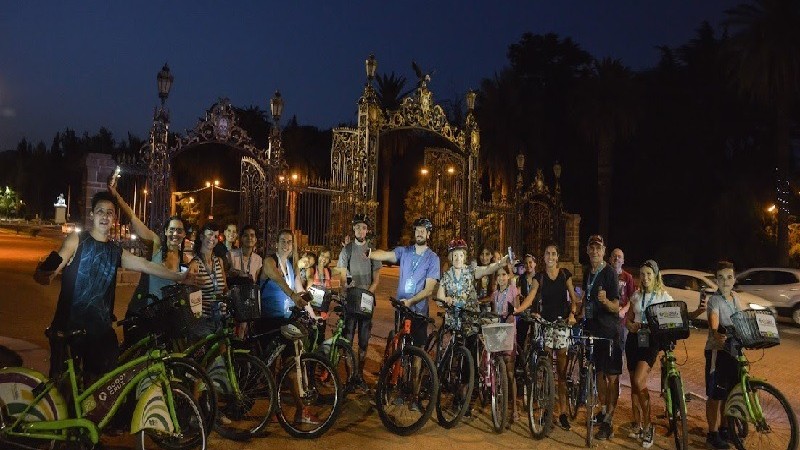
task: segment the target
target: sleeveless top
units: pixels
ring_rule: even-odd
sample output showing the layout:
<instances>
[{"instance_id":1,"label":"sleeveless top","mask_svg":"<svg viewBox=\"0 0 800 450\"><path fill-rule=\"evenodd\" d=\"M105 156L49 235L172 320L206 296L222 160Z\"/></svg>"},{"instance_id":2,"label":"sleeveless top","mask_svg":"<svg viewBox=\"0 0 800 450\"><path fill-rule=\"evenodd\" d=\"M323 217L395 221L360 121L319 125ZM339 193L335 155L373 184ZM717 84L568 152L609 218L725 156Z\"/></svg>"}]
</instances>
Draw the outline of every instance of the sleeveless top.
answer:
<instances>
[{"instance_id":1,"label":"sleeveless top","mask_svg":"<svg viewBox=\"0 0 800 450\"><path fill-rule=\"evenodd\" d=\"M539 277L540 309L542 317L548 321L555 321L560 317L564 319L568 317L570 310L570 304L567 293L567 281L572 275L568 270L561 268L555 280L550 279L546 272L542 272Z\"/></svg>"},{"instance_id":2,"label":"sleeveless top","mask_svg":"<svg viewBox=\"0 0 800 450\"><path fill-rule=\"evenodd\" d=\"M329 289L331 286L331 278L330 271L327 267L323 268L323 271L317 270L316 266L314 272L314 277L312 281L312 285L316 287Z\"/></svg>"},{"instance_id":3,"label":"sleeveless top","mask_svg":"<svg viewBox=\"0 0 800 450\"><path fill-rule=\"evenodd\" d=\"M212 256L212 261L213 269L206 267L204 262L200 257L196 256L192 259L198 262L199 270L197 276L197 284L200 288L202 292L202 299L203 317L210 318L214 300L216 295L222 295L226 286L226 281L224 275L222 261L220 257Z\"/></svg>"},{"instance_id":4,"label":"sleeveless top","mask_svg":"<svg viewBox=\"0 0 800 450\"><path fill-rule=\"evenodd\" d=\"M263 318L289 318L291 315L291 308L294 304L290 297L286 295L277 283L269 279L261 281L261 306ZM267 257L274 260L278 269L283 275L288 286L293 290L295 289L295 276L292 258L287 258L287 272L281 267L277 255L273 254Z\"/></svg>"},{"instance_id":5,"label":"sleeveless top","mask_svg":"<svg viewBox=\"0 0 800 450\"><path fill-rule=\"evenodd\" d=\"M112 329L111 325L114 309L117 267L121 267L122 248L117 241L99 242L86 231L79 234L79 243L72 259L62 271L62 285L52 325L55 329L70 330L86 329L88 335L100 335Z\"/></svg>"}]
</instances>

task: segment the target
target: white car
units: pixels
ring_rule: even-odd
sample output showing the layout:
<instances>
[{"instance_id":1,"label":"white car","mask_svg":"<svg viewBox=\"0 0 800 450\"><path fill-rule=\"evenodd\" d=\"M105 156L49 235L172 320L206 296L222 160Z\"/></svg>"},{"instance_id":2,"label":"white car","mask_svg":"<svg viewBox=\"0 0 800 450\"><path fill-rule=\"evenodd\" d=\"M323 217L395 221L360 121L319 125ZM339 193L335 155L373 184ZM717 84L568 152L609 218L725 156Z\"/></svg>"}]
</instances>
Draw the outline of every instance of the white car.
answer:
<instances>
[{"instance_id":1,"label":"white car","mask_svg":"<svg viewBox=\"0 0 800 450\"><path fill-rule=\"evenodd\" d=\"M717 291L718 287L713 274L695 270L673 269L664 269L661 273L666 290L674 300L686 302L689 313L696 310L699 304L701 292L705 291L710 293ZM769 301L759 296L746 292L742 292L735 288L734 291L741 304L750 309L769 309L775 314L775 308ZM703 313L697 320L705 321L707 317Z\"/></svg>"},{"instance_id":2,"label":"white car","mask_svg":"<svg viewBox=\"0 0 800 450\"><path fill-rule=\"evenodd\" d=\"M763 297L774 304L778 314L782 316L791 317L795 324L800 324L800 270L788 268L753 268L742 272L737 277L737 287L743 291Z\"/></svg>"}]
</instances>

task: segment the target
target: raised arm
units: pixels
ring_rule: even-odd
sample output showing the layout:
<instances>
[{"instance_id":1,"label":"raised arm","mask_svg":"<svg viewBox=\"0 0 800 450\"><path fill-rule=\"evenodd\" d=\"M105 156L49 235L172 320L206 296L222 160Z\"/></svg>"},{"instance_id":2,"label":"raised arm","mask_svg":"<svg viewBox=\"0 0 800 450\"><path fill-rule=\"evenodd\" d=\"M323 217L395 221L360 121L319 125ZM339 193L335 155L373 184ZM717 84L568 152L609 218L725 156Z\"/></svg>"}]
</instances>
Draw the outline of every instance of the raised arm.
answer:
<instances>
[{"instance_id":1,"label":"raised arm","mask_svg":"<svg viewBox=\"0 0 800 450\"><path fill-rule=\"evenodd\" d=\"M131 221L131 226L134 232L139 238L152 242L153 250L154 254L160 250L161 244L160 238L158 234L149 229L136 215L132 209L118 192L116 188L117 178L116 171L108 181L108 190L116 199L121 211L128 215Z\"/></svg>"},{"instance_id":2,"label":"raised arm","mask_svg":"<svg viewBox=\"0 0 800 450\"><path fill-rule=\"evenodd\" d=\"M374 260L395 264L398 262L395 251L389 251L379 250L375 250L370 250L367 256L372 260Z\"/></svg>"},{"instance_id":3,"label":"raised arm","mask_svg":"<svg viewBox=\"0 0 800 450\"><path fill-rule=\"evenodd\" d=\"M188 272L180 273L172 271L161 265L146 260L146 259L136 256L126 250L122 250L122 266L123 268L148 274L161 278L177 282L185 281Z\"/></svg>"},{"instance_id":4,"label":"raised arm","mask_svg":"<svg viewBox=\"0 0 800 450\"><path fill-rule=\"evenodd\" d=\"M476 267L475 272L475 279L480 279L484 276L493 274L505 265L508 264L509 259L507 255L500 260L496 262L492 263L487 266L480 266Z\"/></svg>"}]
</instances>

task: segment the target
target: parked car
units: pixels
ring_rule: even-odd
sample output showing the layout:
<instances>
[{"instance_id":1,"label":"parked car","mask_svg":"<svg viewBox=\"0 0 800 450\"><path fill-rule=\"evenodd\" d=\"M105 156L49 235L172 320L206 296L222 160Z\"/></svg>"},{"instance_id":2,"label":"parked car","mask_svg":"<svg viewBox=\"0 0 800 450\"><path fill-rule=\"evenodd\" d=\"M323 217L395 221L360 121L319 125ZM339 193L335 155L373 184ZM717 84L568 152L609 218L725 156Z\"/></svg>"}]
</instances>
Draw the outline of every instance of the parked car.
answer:
<instances>
[{"instance_id":1,"label":"parked car","mask_svg":"<svg viewBox=\"0 0 800 450\"><path fill-rule=\"evenodd\" d=\"M763 297L774 304L780 316L790 317L794 323L800 325L800 270L788 268L753 268L742 272L737 277L737 287L744 291Z\"/></svg>"},{"instance_id":2,"label":"parked car","mask_svg":"<svg viewBox=\"0 0 800 450\"><path fill-rule=\"evenodd\" d=\"M676 300L686 302L689 312L696 310L699 304L701 292L713 293L718 289L714 275L706 272L682 269L663 269L661 273L666 291ZM774 305L766 299L752 293L744 292L734 288L735 293L743 306L752 309L769 309L775 314ZM704 314L697 318L702 321L706 321L706 315Z\"/></svg>"}]
</instances>

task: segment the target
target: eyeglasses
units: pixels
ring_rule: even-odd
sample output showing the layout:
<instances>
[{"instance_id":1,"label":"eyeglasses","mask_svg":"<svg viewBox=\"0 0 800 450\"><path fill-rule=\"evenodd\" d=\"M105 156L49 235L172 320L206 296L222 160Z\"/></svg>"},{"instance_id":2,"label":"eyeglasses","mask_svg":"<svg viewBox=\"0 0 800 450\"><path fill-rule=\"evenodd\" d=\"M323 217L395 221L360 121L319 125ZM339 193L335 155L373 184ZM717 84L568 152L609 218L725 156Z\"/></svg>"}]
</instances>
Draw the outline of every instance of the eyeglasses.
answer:
<instances>
[{"instance_id":1,"label":"eyeglasses","mask_svg":"<svg viewBox=\"0 0 800 450\"><path fill-rule=\"evenodd\" d=\"M184 233L186 229L182 228L177 228L171 227L167 229L168 233Z\"/></svg>"}]
</instances>

